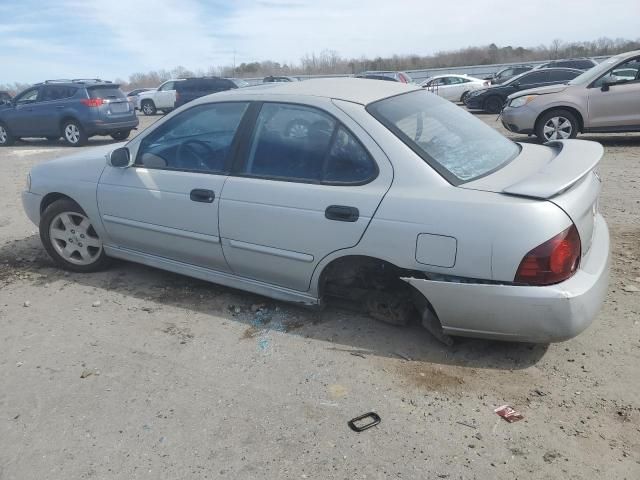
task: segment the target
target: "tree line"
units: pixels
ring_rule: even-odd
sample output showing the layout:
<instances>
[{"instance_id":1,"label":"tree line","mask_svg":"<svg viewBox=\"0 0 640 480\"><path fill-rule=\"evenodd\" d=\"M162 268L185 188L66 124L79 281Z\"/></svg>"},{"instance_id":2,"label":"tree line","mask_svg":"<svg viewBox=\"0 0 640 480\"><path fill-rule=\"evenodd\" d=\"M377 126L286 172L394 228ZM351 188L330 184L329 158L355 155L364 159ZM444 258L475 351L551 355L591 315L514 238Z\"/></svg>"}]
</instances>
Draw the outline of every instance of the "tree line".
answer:
<instances>
[{"instance_id":1,"label":"tree line","mask_svg":"<svg viewBox=\"0 0 640 480\"><path fill-rule=\"evenodd\" d=\"M640 39L632 40L620 38L614 39L604 37L593 41L575 42L567 42L557 39L546 45L531 47L498 46L493 43L483 46L472 46L456 50L442 51L426 56L421 56L416 54L369 58L363 56L359 58L343 58L337 51L329 50L304 55L297 63L281 63L270 60L258 62L244 62L238 65L216 66L192 70L179 66L171 70L164 69L130 74L128 80L114 79L125 90L146 87L154 87L171 78L181 78L197 76L218 76L240 78L260 77L270 75L292 75L353 74L368 70L417 70L421 69L522 62L541 60L553 60L563 58L605 56L640 49ZM29 86L20 82L6 85L0 85L0 90L7 90L15 93Z\"/></svg>"}]
</instances>

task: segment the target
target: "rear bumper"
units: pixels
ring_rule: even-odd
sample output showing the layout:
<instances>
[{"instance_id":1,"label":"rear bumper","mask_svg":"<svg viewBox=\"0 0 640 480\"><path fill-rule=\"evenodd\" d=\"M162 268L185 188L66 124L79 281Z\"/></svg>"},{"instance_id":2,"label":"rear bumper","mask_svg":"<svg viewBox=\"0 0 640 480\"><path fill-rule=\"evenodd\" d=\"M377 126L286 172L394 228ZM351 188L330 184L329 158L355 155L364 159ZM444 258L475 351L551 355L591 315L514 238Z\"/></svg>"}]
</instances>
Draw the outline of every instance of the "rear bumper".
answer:
<instances>
[{"instance_id":1,"label":"rear bumper","mask_svg":"<svg viewBox=\"0 0 640 480\"><path fill-rule=\"evenodd\" d=\"M89 136L94 135L105 135L121 130L133 129L139 125L139 121L136 115L130 119L121 121L113 121L93 120L86 122L84 126Z\"/></svg>"},{"instance_id":2,"label":"rear bumper","mask_svg":"<svg viewBox=\"0 0 640 480\"><path fill-rule=\"evenodd\" d=\"M405 279L428 299L439 318L445 334L467 336L512 341L521 341L543 343L564 341L578 335L590 325L598 313L607 294L609 275L610 242L608 228L602 216L597 215L591 249L582 259L580 268L573 277L557 285L538 287L442 282L409 278Z\"/></svg>"},{"instance_id":3,"label":"rear bumper","mask_svg":"<svg viewBox=\"0 0 640 480\"><path fill-rule=\"evenodd\" d=\"M515 133L529 134L534 132L536 120L538 116L538 112L525 105L525 106L515 108L506 106L502 112L501 119L503 126L508 130Z\"/></svg>"},{"instance_id":4,"label":"rear bumper","mask_svg":"<svg viewBox=\"0 0 640 480\"><path fill-rule=\"evenodd\" d=\"M40 207L42 199L42 196L28 191L22 191L22 201L24 210L28 218L38 227L40 220Z\"/></svg>"}]
</instances>

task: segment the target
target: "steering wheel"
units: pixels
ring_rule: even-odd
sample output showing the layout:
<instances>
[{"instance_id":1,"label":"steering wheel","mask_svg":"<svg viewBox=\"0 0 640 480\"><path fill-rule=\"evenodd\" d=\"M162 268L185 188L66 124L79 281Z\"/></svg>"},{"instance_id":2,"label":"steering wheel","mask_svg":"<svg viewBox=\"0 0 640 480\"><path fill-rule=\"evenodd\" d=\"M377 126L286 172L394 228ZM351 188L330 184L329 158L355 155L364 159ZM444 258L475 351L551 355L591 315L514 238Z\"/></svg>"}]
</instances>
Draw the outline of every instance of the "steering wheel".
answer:
<instances>
[{"instance_id":1,"label":"steering wheel","mask_svg":"<svg viewBox=\"0 0 640 480\"><path fill-rule=\"evenodd\" d=\"M192 169L205 170L210 170L214 167L209 163L212 159L215 153L214 149L207 143L203 141L195 139L191 139L179 144L176 152L177 162L180 167Z\"/></svg>"}]
</instances>

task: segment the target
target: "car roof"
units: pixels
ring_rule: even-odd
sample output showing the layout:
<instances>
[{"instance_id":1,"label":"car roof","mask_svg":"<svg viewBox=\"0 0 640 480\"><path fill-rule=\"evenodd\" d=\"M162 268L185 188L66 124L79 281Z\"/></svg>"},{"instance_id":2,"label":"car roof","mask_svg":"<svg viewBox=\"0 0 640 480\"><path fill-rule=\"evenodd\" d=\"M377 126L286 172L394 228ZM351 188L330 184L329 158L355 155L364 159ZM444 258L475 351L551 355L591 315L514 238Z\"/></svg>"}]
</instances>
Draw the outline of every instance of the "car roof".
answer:
<instances>
[{"instance_id":1,"label":"car roof","mask_svg":"<svg viewBox=\"0 0 640 480\"><path fill-rule=\"evenodd\" d=\"M300 82L282 83L270 83L223 92L217 93L211 99L231 98L238 101L242 97L251 101L253 97L266 94L273 95L308 96L342 100L365 105L386 98L416 90L423 90L419 85L406 84L398 82L384 82L377 80L354 78L334 78L330 79L313 79ZM200 98L200 103L206 103L208 96Z\"/></svg>"}]
</instances>

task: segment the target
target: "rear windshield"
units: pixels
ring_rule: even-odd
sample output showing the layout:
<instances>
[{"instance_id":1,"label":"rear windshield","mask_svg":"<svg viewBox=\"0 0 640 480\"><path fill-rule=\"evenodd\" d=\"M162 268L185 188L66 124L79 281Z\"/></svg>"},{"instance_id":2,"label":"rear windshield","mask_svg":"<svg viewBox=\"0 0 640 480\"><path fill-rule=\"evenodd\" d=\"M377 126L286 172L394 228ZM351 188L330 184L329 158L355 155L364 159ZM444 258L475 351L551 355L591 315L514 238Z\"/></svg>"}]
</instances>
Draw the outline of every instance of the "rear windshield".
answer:
<instances>
[{"instance_id":1,"label":"rear windshield","mask_svg":"<svg viewBox=\"0 0 640 480\"><path fill-rule=\"evenodd\" d=\"M125 94L117 87L104 87L88 88L88 93L90 98L101 98L105 99L112 98L125 98Z\"/></svg>"},{"instance_id":2,"label":"rear windshield","mask_svg":"<svg viewBox=\"0 0 640 480\"><path fill-rule=\"evenodd\" d=\"M520 152L519 146L503 136L494 129L454 104L424 90L420 90L381 100L370 105L366 108L373 116L389 129L430 165L451 183L456 185L473 180L497 170L515 158Z\"/></svg>"}]
</instances>

